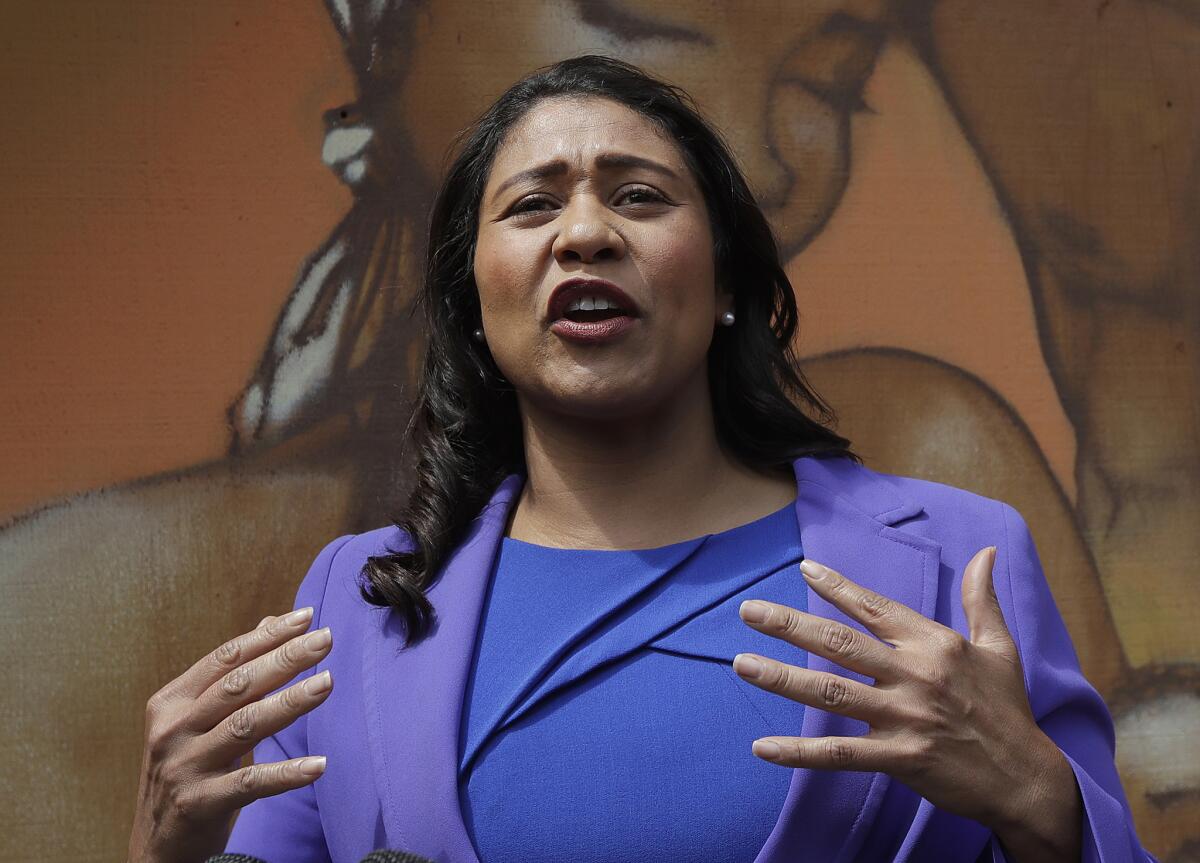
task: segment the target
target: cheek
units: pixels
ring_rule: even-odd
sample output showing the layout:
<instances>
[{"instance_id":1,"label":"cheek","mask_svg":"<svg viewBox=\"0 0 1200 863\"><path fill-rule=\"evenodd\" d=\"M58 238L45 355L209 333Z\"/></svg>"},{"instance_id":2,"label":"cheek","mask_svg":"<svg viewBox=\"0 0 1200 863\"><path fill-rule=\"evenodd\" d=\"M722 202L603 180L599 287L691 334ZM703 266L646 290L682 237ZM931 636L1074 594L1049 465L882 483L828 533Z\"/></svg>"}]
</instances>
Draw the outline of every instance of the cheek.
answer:
<instances>
[{"instance_id":1,"label":"cheek","mask_svg":"<svg viewBox=\"0 0 1200 863\"><path fill-rule=\"evenodd\" d=\"M711 316L715 307L715 276L711 235L705 230L693 226L671 234L669 243L663 245L647 261L648 281L662 285L659 307L668 306L672 313L686 319Z\"/></svg>"},{"instance_id":2,"label":"cheek","mask_svg":"<svg viewBox=\"0 0 1200 863\"><path fill-rule=\"evenodd\" d=\"M530 289L531 267L527 258L510 242L501 242L494 238L481 238L475 254L474 273L482 308L487 313L498 316L513 312L520 306L522 310L527 303L526 295Z\"/></svg>"}]
</instances>

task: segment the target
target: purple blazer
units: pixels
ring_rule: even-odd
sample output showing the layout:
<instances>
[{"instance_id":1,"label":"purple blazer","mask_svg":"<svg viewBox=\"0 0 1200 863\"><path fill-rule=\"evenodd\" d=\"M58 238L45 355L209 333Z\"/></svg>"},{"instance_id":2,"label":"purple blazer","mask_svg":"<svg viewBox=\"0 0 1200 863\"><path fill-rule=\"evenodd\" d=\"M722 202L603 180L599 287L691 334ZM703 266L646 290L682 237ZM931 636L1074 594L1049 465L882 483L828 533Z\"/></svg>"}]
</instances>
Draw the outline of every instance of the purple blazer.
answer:
<instances>
[{"instance_id":1,"label":"purple blazer","mask_svg":"<svg viewBox=\"0 0 1200 863\"><path fill-rule=\"evenodd\" d=\"M314 628L330 626L335 644L328 657L308 674L331 668L335 687L325 703L255 749L257 763L311 754L328 755L327 772L311 786L257 801L242 811L226 849L273 861L355 863L376 847L411 851L442 863L480 863L464 824L457 775L457 746L465 690L485 593L511 505L518 498L525 476L513 473L500 484L428 592L439 622L432 635L414 647L402 650L403 624L394 613L368 604L359 596L358 577L367 556L412 545L394 526L339 538L322 549L299 588L296 605L315 607ZM798 491L795 509L805 555L964 634L968 629L961 603L961 576L966 563L981 547L997 545L994 582L1005 619L1020 651L1029 701L1040 726L1060 747L1074 770L1084 805L1083 860L1109 862L1154 860L1140 845L1114 764L1114 732L1106 705L1082 675L1070 640L1046 582L1029 531L1018 512L1004 503L940 484L874 472L847 459L804 457L793 462ZM1001 846L982 825L935 808L887 774L796 769L776 824L753 863L798 863L802 861L1004 861ZM808 707L799 734L810 736L862 734L864 723ZM809 612L861 627L806 588ZM818 656L809 655L809 667L864 679Z\"/></svg>"}]
</instances>

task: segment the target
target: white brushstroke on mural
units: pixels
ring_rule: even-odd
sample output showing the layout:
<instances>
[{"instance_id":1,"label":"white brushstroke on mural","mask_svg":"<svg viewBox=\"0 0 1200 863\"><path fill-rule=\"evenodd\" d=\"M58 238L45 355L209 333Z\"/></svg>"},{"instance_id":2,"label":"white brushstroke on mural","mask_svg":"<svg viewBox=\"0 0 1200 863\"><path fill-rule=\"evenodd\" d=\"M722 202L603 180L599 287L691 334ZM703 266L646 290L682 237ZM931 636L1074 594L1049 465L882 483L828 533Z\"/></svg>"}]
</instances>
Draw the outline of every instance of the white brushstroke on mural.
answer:
<instances>
[{"instance_id":1,"label":"white brushstroke on mural","mask_svg":"<svg viewBox=\"0 0 1200 863\"><path fill-rule=\"evenodd\" d=\"M358 126L335 128L326 134L322 151L322 160L349 185L353 186L361 182L366 173L366 162L365 151L374 136L374 131L370 127L359 125Z\"/></svg>"},{"instance_id":2,"label":"white brushstroke on mural","mask_svg":"<svg viewBox=\"0 0 1200 863\"><path fill-rule=\"evenodd\" d=\"M331 0L330 6L338 29L344 33L349 33L351 25L351 14L349 4L349 0Z\"/></svg>"},{"instance_id":3,"label":"white brushstroke on mural","mask_svg":"<svg viewBox=\"0 0 1200 863\"><path fill-rule=\"evenodd\" d=\"M239 425L246 431L256 429L262 417L264 396L262 384L256 380L243 394L240 406L240 418Z\"/></svg>"},{"instance_id":4,"label":"white brushstroke on mural","mask_svg":"<svg viewBox=\"0 0 1200 863\"><path fill-rule=\"evenodd\" d=\"M1153 699L1122 715L1116 722L1118 743L1117 759L1121 774L1128 779L1136 775L1139 784L1144 782L1150 793L1163 794L1200 788L1200 760L1180 755L1194 750L1195 740L1200 739L1200 696L1190 693L1176 693Z\"/></svg>"},{"instance_id":5,"label":"white brushstroke on mural","mask_svg":"<svg viewBox=\"0 0 1200 863\"><path fill-rule=\"evenodd\" d=\"M360 157L365 149L372 139L374 134L372 129L366 126L359 126L341 127L330 130L325 137L322 150L322 161L330 167Z\"/></svg>"},{"instance_id":6,"label":"white brushstroke on mural","mask_svg":"<svg viewBox=\"0 0 1200 863\"><path fill-rule=\"evenodd\" d=\"M266 419L268 426L295 421L304 404L323 391L327 385L333 368L339 342L339 335L353 286L352 281L346 280L341 285L331 305L324 330L301 347L294 347L283 356L276 370Z\"/></svg>"},{"instance_id":7,"label":"white brushstroke on mural","mask_svg":"<svg viewBox=\"0 0 1200 863\"><path fill-rule=\"evenodd\" d=\"M276 358L281 358L293 350L295 337L310 313L323 286L328 280L333 268L346 256L346 244L340 240L333 244L319 257L313 261L289 299L277 332L273 347Z\"/></svg>"}]
</instances>

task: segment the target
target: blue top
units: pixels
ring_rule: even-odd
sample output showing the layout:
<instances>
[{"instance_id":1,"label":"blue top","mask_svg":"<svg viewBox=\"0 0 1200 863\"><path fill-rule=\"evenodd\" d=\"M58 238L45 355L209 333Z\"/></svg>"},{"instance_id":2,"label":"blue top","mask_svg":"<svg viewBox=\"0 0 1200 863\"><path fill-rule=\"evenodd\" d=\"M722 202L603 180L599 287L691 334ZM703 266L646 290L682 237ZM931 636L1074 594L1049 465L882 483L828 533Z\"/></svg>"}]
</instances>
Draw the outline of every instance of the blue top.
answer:
<instances>
[{"instance_id":1,"label":"blue top","mask_svg":"<svg viewBox=\"0 0 1200 863\"><path fill-rule=\"evenodd\" d=\"M798 573L803 550L793 502L774 513L729 530L657 548L627 551L559 549L504 537L484 603L472 674L468 680L459 746L459 785L465 820L482 863L528 859L548 863L705 861L709 863L750 863L764 845L779 816L794 771L754 757L750 743L762 735L799 735L804 706L741 680L730 665L737 652L752 652L804 666L805 651L752 630L737 614L743 599L771 597L755 589L759 581L786 568ZM732 592L723 573L756 573Z\"/></svg>"}]
</instances>

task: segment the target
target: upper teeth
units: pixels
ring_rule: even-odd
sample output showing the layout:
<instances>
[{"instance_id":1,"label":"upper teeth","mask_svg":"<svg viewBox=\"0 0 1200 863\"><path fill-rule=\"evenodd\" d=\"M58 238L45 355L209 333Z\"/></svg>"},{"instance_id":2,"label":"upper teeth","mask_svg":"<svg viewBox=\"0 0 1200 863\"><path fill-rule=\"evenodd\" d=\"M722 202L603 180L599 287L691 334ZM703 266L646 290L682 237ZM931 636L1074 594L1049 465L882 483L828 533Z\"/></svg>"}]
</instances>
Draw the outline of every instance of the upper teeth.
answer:
<instances>
[{"instance_id":1,"label":"upper teeth","mask_svg":"<svg viewBox=\"0 0 1200 863\"><path fill-rule=\"evenodd\" d=\"M595 310L616 309L620 308L615 303L603 297L582 297L571 302L563 312L569 312L579 310Z\"/></svg>"}]
</instances>

